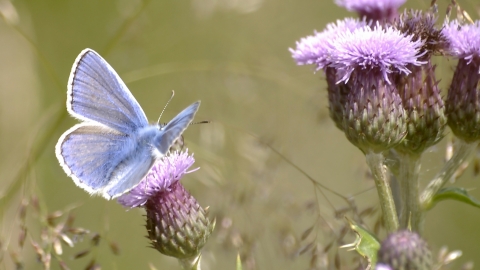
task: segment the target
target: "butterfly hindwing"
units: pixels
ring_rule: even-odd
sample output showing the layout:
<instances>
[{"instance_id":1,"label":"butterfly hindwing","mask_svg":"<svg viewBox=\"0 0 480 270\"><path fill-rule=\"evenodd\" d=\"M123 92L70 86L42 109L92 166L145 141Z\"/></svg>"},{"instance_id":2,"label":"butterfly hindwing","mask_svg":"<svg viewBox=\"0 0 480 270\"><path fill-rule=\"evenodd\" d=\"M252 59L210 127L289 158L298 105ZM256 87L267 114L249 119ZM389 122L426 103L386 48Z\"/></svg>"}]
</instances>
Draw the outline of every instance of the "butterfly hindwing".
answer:
<instances>
[{"instance_id":1,"label":"butterfly hindwing","mask_svg":"<svg viewBox=\"0 0 480 270\"><path fill-rule=\"evenodd\" d=\"M106 127L95 125L78 124L63 134L56 146L56 153L59 160L66 173L72 178L76 184L90 193L94 194L99 193L108 183L112 173L127 155L126 146L131 148L134 143L130 137L126 135Z\"/></svg>"}]
</instances>

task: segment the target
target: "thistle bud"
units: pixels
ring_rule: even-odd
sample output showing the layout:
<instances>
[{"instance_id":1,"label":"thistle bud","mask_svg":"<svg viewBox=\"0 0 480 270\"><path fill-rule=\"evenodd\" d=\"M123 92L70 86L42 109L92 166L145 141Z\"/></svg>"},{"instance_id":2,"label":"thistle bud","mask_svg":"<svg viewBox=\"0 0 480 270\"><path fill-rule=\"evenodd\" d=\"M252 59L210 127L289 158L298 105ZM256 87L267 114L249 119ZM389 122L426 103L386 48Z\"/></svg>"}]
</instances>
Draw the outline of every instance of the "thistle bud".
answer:
<instances>
[{"instance_id":1,"label":"thistle bud","mask_svg":"<svg viewBox=\"0 0 480 270\"><path fill-rule=\"evenodd\" d=\"M337 127L344 131L348 139L364 152L370 151L379 152L389 149L402 141L406 134L406 118L403 106L396 86L391 80L398 74L407 75L411 73L407 66L420 66L426 62L418 61L420 54L419 50L424 43L420 40L413 40L413 35L407 35L392 27L384 27L378 23L374 26L364 20L357 20L348 19L329 25L324 31L302 39L297 45L296 50L290 49L292 56L299 65L314 64L317 70L325 70L328 86L328 94L330 115ZM397 5L392 2L392 7Z\"/></svg>"},{"instance_id":2,"label":"thistle bud","mask_svg":"<svg viewBox=\"0 0 480 270\"><path fill-rule=\"evenodd\" d=\"M427 148L437 143L442 138L447 120L445 113L445 108L435 76L434 68L429 63L421 67L411 67L412 73L399 79L397 85L407 117L407 135L404 141L396 147L397 150L416 154L420 154Z\"/></svg>"},{"instance_id":3,"label":"thistle bud","mask_svg":"<svg viewBox=\"0 0 480 270\"><path fill-rule=\"evenodd\" d=\"M149 199L145 205L146 213L146 226L148 233L148 237L151 241L151 246L163 254L180 259L196 257L200 254L200 251L207 241L214 228L215 221L212 222L207 218L208 212L198 204L194 197L190 195L180 183L176 182L170 187L171 191L159 193Z\"/></svg>"},{"instance_id":4,"label":"thistle bud","mask_svg":"<svg viewBox=\"0 0 480 270\"><path fill-rule=\"evenodd\" d=\"M473 63L468 64L466 60L462 59L458 62L446 100L446 105L449 125L455 135L467 142L473 142L480 139L480 90L478 87L478 83L480 80L480 76L479 71L480 65Z\"/></svg>"},{"instance_id":5,"label":"thistle bud","mask_svg":"<svg viewBox=\"0 0 480 270\"><path fill-rule=\"evenodd\" d=\"M410 36L406 36L392 27L383 27L378 24L372 29L369 25L349 31L338 33L336 38L332 42L332 48L336 48L330 52L331 67L336 69L338 80L338 89L342 89L342 83L348 91L344 112L343 130L350 141L364 152L370 151L382 152L400 143L406 135L406 117L401 99L396 85L392 83L393 75L403 74L407 75L411 72L406 66L418 66L424 63L417 60L418 50L423 44L419 41L412 41Z\"/></svg>"},{"instance_id":6,"label":"thistle bud","mask_svg":"<svg viewBox=\"0 0 480 270\"><path fill-rule=\"evenodd\" d=\"M472 142L480 140L480 45L480 21L476 21L474 24L462 25L458 21L453 21L448 25L446 25L442 31L449 41L449 46L448 50L449 54L459 59L448 93L446 101L446 109L448 117L448 124L456 136L467 142Z\"/></svg>"},{"instance_id":7,"label":"thistle bud","mask_svg":"<svg viewBox=\"0 0 480 270\"><path fill-rule=\"evenodd\" d=\"M431 252L426 242L416 233L405 230L404 231L400 231L390 234L382 243L378 253L378 265L377 269L413 270L431 270L433 265Z\"/></svg>"},{"instance_id":8,"label":"thistle bud","mask_svg":"<svg viewBox=\"0 0 480 270\"><path fill-rule=\"evenodd\" d=\"M296 49L289 49L298 65L314 64L317 70L323 69L326 76L328 95L330 116L338 128L343 130L344 113L347 96L349 92L349 86L345 84L337 83L342 79L337 72L337 68L331 67L331 58L332 52L335 48L332 42L337 37L339 33L350 32L368 25L366 21L356 19L348 18L343 20L339 20L335 23L329 23L322 32L316 32L315 35L304 37L297 43Z\"/></svg>"},{"instance_id":9,"label":"thistle bud","mask_svg":"<svg viewBox=\"0 0 480 270\"><path fill-rule=\"evenodd\" d=\"M394 23L395 28L406 35L411 36L413 41L422 41L422 45L419 50L419 55L421 60L429 60L432 55L444 53L448 46L448 40L441 30L436 26L437 18L435 15L429 12L425 12L418 10L412 10L408 11L405 11Z\"/></svg>"},{"instance_id":10,"label":"thistle bud","mask_svg":"<svg viewBox=\"0 0 480 270\"><path fill-rule=\"evenodd\" d=\"M151 246L166 255L175 257L181 261L189 261L197 264L200 252L213 230L215 223L207 217L208 211L201 207L196 200L181 184L179 180L186 174L197 170L187 171L194 162L193 156L189 155L187 151L183 152L174 152L169 154L156 163L144 179L132 190L118 199L119 203L126 207L143 207L146 211L146 226Z\"/></svg>"},{"instance_id":11,"label":"thistle bud","mask_svg":"<svg viewBox=\"0 0 480 270\"><path fill-rule=\"evenodd\" d=\"M366 76L354 72L350 78L349 85L351 85L352 90L348 96L348 100L346 104L345 111L344 131L347 137L350 141L364 152L371 150L375 152L381 152L390 148L396 145L402 141L406 134L406 119L404 110L399 96L395 86L389 84L380 76Z\"/></svg>"}]
</instances>

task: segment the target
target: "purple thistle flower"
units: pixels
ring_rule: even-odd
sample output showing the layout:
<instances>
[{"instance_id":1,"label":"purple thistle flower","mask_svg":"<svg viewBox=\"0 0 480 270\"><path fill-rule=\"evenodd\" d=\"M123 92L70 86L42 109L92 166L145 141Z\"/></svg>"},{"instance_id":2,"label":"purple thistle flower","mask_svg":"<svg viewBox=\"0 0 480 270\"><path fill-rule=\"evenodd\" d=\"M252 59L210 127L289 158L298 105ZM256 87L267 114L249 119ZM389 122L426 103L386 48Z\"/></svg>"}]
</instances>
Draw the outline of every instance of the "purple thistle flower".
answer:
<instances>
[{"instance_id":1,"label":"purple thistle flower","mask_svg":"<svg viewBox=\"0 0 480 270\"><path fill-rule=\"evenodd\" d=\"M378 264L383 265L387 265L394 269L408 269L415 270L432 269L433 263L431 252L426 241L421 238L417 233L405 230L392 233L389 235L382 241L380 249L378 251ZM379 268L382 269L389 269L387 268Z\"/></svg>"},{"instance_id":2,"label":"purple thistle flower","mask_svg":"<svg viewBox=\"0 0 480 270\"><path fill-rule=\"evenodd\" d=\"M449 54L457 58L467 60L469 64L472 61L480 61L480 21L477 21L473 24L461 25L456 19L449 24L445 25L444 29L442 31L449 43L449 46L448 50Z\"/></svg>"},{"instance_id":3,"label":"purple thistle flower","mask_svg":"<svg viewBox=\"0 0 480 270\"><path fill-rule=\"evenodd\" d=\"M347 9L347 10L358 13L360 17L365 17L369 20L380 21L392 21L398 14L397 9L407 1L405 0L335 0L336 4Z\"/></svg>"},{"instance_id":4,"label":"purple thistle flower","mask_svg":"<svg viewBox=\"0 0 480 270\"><path fill-rule=\"evenodd\" d=\"M364 21L349 19L330 25L325 31L298 41L296 50L290 49L293 57L299 65L308 64L315 64L317 69L325 70L327 80L330 115L337 127L344 131L348 139L364 152L372 150L378 152L391 148L403 140L406 134L406 115L396 85L391 83L411 73L410 68L420 66L427 63L418 59L427 52L419 53L424 42L419 38L413 39L414 35L407 35L391 26L385 27L378 23L373 27Z\"/></svg>"},{"instance_id":5,"label":"purple thistle flower","mask_svg":"<svg viewBox=\"0 0 480 270\"><path fill-rule=\"evenodd\" d=\"M188 155L188 149L184 152L174 152L171 154L166 156L156 163L149 172L136 187L129 192L121 196L117 201L125 207L133 208L141 206L145 204L147 200L159 193L170 191L170 186L180 180L183 176L185 174L198 170L198 168L191 171L187 171L189 167L193 165L194 161L193 155Z\"/></svg>"},{"instance_id":6,"label":"purple thistle flower","mask_svg":"<svg viewBox=\"0 0 480 270\"><path fill-rule=\"evenodd\" d=\"M342 74L338 82L347 81L354 69L361 69L367 72L372 69L378 69L382 73L385 80L389 83L388 74L396 70L406 74L411 73L407 67L410 64L419 66L425 63L418 60L420 55L419 50L423 44L421 40L412 41L412 35L406 35L392 27L383 27L378 24L372 29L366 22L352 19L346 19L335 24L328 24L326 30L311 36L301 39L297 44L297 49L290 49L292 56L296 61L298 65L316 64L316 70L332 67Z\"/></svg>"},{"instance_id":7,"label":"purple thistle flower","mask_svg":"<svg viewBox=\"0 0 480 270\"><path fill-rule=\"evenodd\" d=\"M316 66L316 70L325 69L328 86L329 109L331 118L332 118L339 129L343 130L344 103L346 100L346 96L348 93L348 87L344 85L337 85L338 78L336 69L328 67L332 64L330 57L334 48L328 43L333 39L335 39L338 34L342 32L351 32L358 28L364 27L368 25L366 21L352 18L347 18L343 20L339 20L335 23L327 24L326 28L321 32L315 32L315 35L305 37L296 43L296 49L289 49L298 65L306 65L313 64Z\"/></svg>"},{"instance_id":8,"label":"purple thistle flower","mask_svg":"<svg viewBox=\"0 0 480 270\"><path fill-rule=\"evenodd\" d=\"M183 264L192 266L200 263L200 251L205 244L214 228L215 224L208 217L208 211L200 206L196 200L183 186L179 181L183 175L198 170L188 170L194 163L193 155L188 155L188 149L184 152L171 152L156 163L140 183L128 193L121 196L117 201L126 208L143 207L146 211L146 225L148 237L151 241L151 246L163 254L177 258Z\"/></svg>"},{"instance_id":9,"label":"purple thistle flower","mask_svg":"<svg viewBox=\"0 0 480 270\"><path fill-rule=\"evenodd\" d=\"M468 142L471 142L480 140L480 119L479 115L480 107L480 89L479 85L480 79L480 21L477 21L473 24L461 25L456 21L452 21L450 24L446 25L442 32L446 37L449 42L448 53L459 59L448 93L446 101L446 108L448 119L448 124L456 136Z\"/></svg>"},{"instance_id":10,"label":"purple thistle flower","mask_svg":"<svg viewBox=\"0 0 480 270\"><path fill-rule=\"evenodd\" d=\"M366 26L350 31L345 31L336 35L335 39L328 40L328 47L333 48L329 52L330 67L336 71L337 84L337 90L349 91L349 94L329 93L329 100L339 100L344 104L330 104L331 109L343 106L343 129L348 139L365 153L370 151L381 152L399 144L404 138L407 133L406 126L406 116L398 90L391 81L399 77L408 75L412 71L407 67L420 66L425 63L417 59L422 55L419 51L423 44L422 40L413 41L411 35L406 35L391 26L385 27L378 24L374 27ZM332 96L340 96L336 98L330 98Z\"/></svg>"},{"instance_id":11,"label":"purple thistle flower","mask_svg":"<svg viewBox=\"0 0 480 270\"><path fill-rule=\"evenodd\" d=\"M432 13L412 10L410 11L405 11L395 23L395 27L406 35L412 35L413 40L423 40L423 45L420 50L421 60L427 63L420 66L410 65L406 67L413 73L406 76L403 74L397 74L394 80L400 95L402 99L402 103L407 116L407 126L408 131L407 135L400 145L396 146L396 150L413 154L420 154L427 148L435 144L442 138L444 129L447 121L445 113L445 108L438 85L435 74L435 67L430 61L431 56L444 50L447 43L446 39L439 28L436 25L436 18Z\"/></svg>"},{"instance_id":12,"label":"purple thistle flower","mask_svg":"<svg viewBox=\"0 0 480 270\"><path fill-rule=\"evenodd\" d=\"M315 32L315 34L301 39L300 41L296 42L296 49L289 48L289 50L292 54L292 56L298 65L305 65L316 64L316 71L324 68L332 62L329 60L330 50L334 49L329 45L328 41L335 38L339 33L346 32L350 32L358 28L366 26L367 24L365 20L360 20L351 18L347 18L343 20L339 20L335 23L328 24L323 32Z\"/></svg>"},{"instance_id":13,"label":"purple thistle flower","mask_svg":"<svg viewBox=\"0 0 480 270\"><path fill-rule=\"evenodd\" d=\"M354 70L365 73L374 72L382 75L383 79L390 84L389 74L393 72L401 73L408 75L411 71L406 67L409 65L419 66L426 63L418 60L421 55L419 51L423 44L421 40L413 41L411 35L405 35L398 30L392 27L384 27L378 24L373 29L367 26L350 31L346 31L339 33L335 39L330 41L329 44L333 49L330 58L331 62L330 66L334 67L342 74L340 82L347 81Z\"/></svg>"}]
</instances>

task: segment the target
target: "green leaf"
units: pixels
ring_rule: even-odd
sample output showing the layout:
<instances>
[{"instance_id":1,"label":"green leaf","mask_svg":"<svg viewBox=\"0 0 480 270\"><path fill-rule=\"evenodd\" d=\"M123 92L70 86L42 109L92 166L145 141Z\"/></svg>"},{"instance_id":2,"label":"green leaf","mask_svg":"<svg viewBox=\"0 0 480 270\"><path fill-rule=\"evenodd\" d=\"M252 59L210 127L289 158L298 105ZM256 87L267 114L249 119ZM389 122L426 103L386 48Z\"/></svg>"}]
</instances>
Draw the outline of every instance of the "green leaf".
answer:
<instances>
[{"instance_id":1,"label":"green leaf","mask_svg":"<svg viewBox=\"0 0 480 270\"><path fill-rule=\"evenodd\" d=\"M348 218L349 217L345 217L349 223L351 229L355 232L357 236L356 240L352 243L341 247L350 247L358 253L363 257L367 259L369 263L368 269L372 269L376 265L377 259L377 253L380 247L380 243L376 237L371 233L364 228Z\"/></svg>"},{"instance_id":2,"label":"green leaf","mask_svg":"<svg viewBox=\"0 0 480 270\"><path fill-rule=\"evenodd\" d=\"M429 210L435 206L439 201L450 199L466 203L475 207L480 208L480 201L474 198L473 196L469 195L466 189L457 187L446 187L448 188L443 188L437 192L434 196L432 200L432 202L427 209L428 210Z\"/></svg>"}]
</instances>

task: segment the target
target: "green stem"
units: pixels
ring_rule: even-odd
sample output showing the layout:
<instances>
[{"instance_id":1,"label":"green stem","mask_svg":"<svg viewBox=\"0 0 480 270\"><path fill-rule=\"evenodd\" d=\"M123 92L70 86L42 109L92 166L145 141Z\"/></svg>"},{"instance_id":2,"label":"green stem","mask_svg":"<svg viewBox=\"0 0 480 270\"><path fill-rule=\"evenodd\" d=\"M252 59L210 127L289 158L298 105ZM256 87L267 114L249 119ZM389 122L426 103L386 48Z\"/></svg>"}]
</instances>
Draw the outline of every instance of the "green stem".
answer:
<instances>
[{"instance_id":1,"label":"green stem","mask_svg":"<svg viewBox=\"0 0 480 270\"><path fill-rule=\"evenodd\" d=\"M407 229L410 225L412 231L418 232L420 229L421 219L423 216L421 213L422 210L420 206L419 195L419 185L420 155L407 153L399 153L399 174L398 178L401 194L402 211L400 215L400 228Z\"/></svg>"},{"instance_id":2,"label":"green stem","mask_svg":"<svg viewBox=\"0 0 480 270\"><path fill-rule=\"evenodd\" d=\"M465 161L470 155L477 146L479 142L468 143L460 139L458 139L452 158L446 162L442 169L428 185L422 193L420 199L421 206L423 210L427 210L431 208L434 195L453 177L459 168Z\"/></svg>"},{"instance_id":3,"label":"green stem","mask_svg":"<svg viewBox=\"0 0 480 270\"><path fill-rule=\"evenodd\" d=\"M200 264L201 258L201 254L199 253L198 255L190 258L178 259L179 262L183 270L201 270L201 262Z\"/></svg>"},{"instance_id":4,"label":"green stem","mask_svg":"<svg viewBox=\"0 0 480 270\"><path fill-rule=\"evenodd\" d=\"M372 151L366 154L366 159L368 166L369 166L373 176L377 190L382 211L385 226L388 233L391 233L397 231L399 224L395 206L389 181L389 177L390 175L386 168L384 164L384 155L381 153L375 153Z\"/></svg>"}]
</instances>

